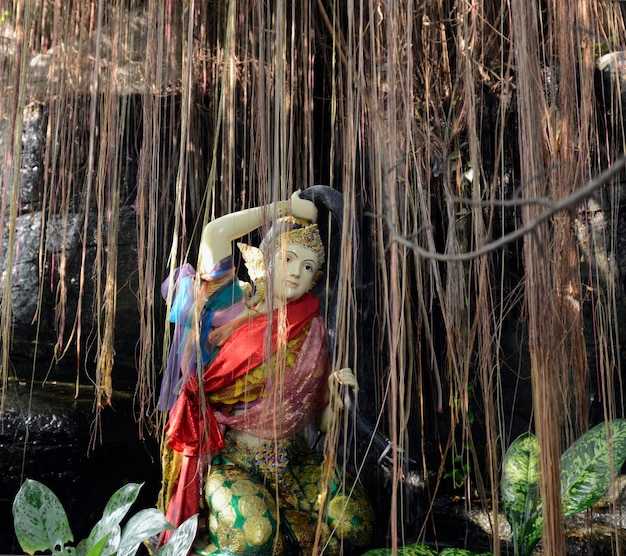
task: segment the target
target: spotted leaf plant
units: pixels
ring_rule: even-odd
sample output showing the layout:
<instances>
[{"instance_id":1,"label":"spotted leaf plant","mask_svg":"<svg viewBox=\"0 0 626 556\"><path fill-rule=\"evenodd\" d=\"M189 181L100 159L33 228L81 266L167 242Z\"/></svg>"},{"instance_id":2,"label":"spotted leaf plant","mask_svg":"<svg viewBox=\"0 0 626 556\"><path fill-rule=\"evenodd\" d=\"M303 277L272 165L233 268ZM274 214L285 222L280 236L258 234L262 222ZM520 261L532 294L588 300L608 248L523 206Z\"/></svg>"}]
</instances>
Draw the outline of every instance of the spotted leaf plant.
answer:
<instances>
[{"instance_id":1,"label":"spotted leaf plant","mask_svg":"<svg viewBox=\"0 0 626 556\"><path fill-rule=\"evenodd\" d=\"M589 508L605 494L626 460L626 419L620 419L597 425L574 442L561 456L561 496L564 517L568 518ZM524 433L511 444L504 457L501 490L503 510L511 526L513 547L515 556L529 556L541 538L543 523L541 502L538 489L539 469L539 445L535 436L530 433Z\"/></svg>"},{"instance_id":2,"label":"spotted leaf plant","mask_svg":"<svg viewBox=\"0 0 626 556\"><path fill-rule=\"evenodd\" d=\"M153 508L142 510L130 518L124 526L120 525L136 499L142 484L129 483L115 492L106 505L102 517L95 525L86 539L73 546L74 539L65 510L56 495L47 487L37 481L27 479L18 492L13 502L13 514L16 537L23 551L27 554L46 552L56 556L66 555L83 556L130 556L135 554L142 543L166 530L174 530L173 526L169 524L161 512ZM172 535L170 541L155 551L153 556L179 556L187 553L194 539L197 526L197 516L193 516L183 523Z\"/></svg>"},{"instance_id":3,"label":"spotted leaf plant","mask_svg":"<svg viewBox=\"0 0 626 556\"><path fill-rule=\"evenodd\" d=\"M407 545L398 548L396 554L399 556L492 556L490 552L479 554L468 550L457 548L445 548L440 553L428 546L420 543L413 544ZM393 553L391 548L379 548L377 549L372 549L361 556L392 556Z\"/></svg>"}]
</instances>

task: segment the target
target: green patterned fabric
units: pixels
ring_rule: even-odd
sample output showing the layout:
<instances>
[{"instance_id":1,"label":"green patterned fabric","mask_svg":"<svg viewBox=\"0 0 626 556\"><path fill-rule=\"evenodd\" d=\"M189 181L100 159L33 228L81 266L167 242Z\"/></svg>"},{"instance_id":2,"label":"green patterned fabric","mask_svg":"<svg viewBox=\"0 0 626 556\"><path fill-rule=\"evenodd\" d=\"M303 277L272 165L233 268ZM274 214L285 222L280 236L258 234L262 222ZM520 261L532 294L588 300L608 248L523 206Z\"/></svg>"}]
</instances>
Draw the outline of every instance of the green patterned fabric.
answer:
<instances>
[{"instance_id":1,"label":"green patterned fabric","mask_svg":"<svg viewBox=\"0 0 626 556\"><path fill-rule=\"evenodd\" d=\"M280 441L265 441L251 447L231 436L227 441L227 447L211 466L206 482L205 493L206 533L203 540L196 542L196 554L245 554L263 556L267 555L312 554L315 543L328 555L340 554L341 544L353 549L369 544L373 531L373 512L363 488L334 469L329 479L324 481L324 462L322 454L307 447L303 438L296 436Z\"/></svg>"}]
</instances>

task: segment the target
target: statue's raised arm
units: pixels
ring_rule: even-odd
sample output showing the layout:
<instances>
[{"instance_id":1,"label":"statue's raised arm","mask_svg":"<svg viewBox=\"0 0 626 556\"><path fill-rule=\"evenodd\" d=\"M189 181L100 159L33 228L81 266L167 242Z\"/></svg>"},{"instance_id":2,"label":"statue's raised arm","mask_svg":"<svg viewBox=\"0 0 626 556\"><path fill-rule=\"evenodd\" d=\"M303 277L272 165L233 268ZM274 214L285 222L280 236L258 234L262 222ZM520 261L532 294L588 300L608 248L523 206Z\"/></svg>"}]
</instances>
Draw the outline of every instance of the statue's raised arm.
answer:
<instances>
[{"instance_id":1,"label":"statue's raised arm","mask_svg":"<svg viewBox=\"0 0 626 556\"><path fill-rule=\"evenodd\" d=\"M313 202L301 198L299 189L291 197L290 201L281 201L264 206L250 208L224 215L208 223L203 230L198 257L198 271L201 277L207 277L213 267L223 259L232 255L232 242L264 225L265 223L291 215L296 218L313 223L317 221L317 208Z\"/></svg>"}]
</instances>

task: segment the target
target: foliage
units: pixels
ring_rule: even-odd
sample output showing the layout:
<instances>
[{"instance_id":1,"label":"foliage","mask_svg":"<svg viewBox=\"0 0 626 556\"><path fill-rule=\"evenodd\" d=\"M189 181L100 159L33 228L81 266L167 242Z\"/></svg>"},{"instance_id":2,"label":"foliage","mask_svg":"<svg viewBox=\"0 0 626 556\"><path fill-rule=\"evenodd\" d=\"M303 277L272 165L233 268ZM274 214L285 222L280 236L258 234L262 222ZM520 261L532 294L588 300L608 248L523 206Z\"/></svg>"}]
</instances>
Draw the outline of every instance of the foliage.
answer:
<instances>
[{"instance_id":1,"label":"foliage","mask_svg":"<svg viewBox=\"0 0 626 556\"><path fill-rule=\"evenodd\" d=\"M83 540L74 548L70 545L75 541L66 514L60 501L50 489L41 483L27 479L18 492L13 504L14 523L17 539L22 549L28 554L49 551L55 556L74 554L78 556L129 556L135 554L142 542L166 530L174 530L173 526L169 524L161 512L153 508L142 510L130 518L122 530L120 524L135 501L142 485L133 483L129 483L115 492L106 505L102 517L93 528L87 538ZM186 521L175 531L167 544L155 551L154 556L177 556L188 551L195 536L198 518L194 516Z\"/></svg>"},{"instance_id":2,"label":"foliage","mask_svg":"<svg viewBox=\"0 0 626 556\"><path fill-rule=\"evenodd\" d=\"M452 471L448 472L444 474L444 478L448 479L452 479L454 488L458 488L462 487L465 483L468 476L471 470L471 468L468 463L464 463L462 454L457 454L453 460L453 466Z\"/></svg>"},{"instance_id":3,"label":"foliage","mask_svg":"<svg viewBox=\"0 0 626 556\"><path fill-rule=\"evenodd\" d=\"M490 553L486 553L482 555L464 549L454 548L445 548L440 554L432 548L426 545L415 543L398 548L397 554L400 556L437 556L438 554L441 556L490 556ZM389 548L380 548L368 551L362 556L390 556L393 551Z\"/></svg>"},{"instance_id":4,"label":"foliage","mask_svg":"<svg viewBox=\"0 0 626 556\"><path fill-rule=\"evenodd\" d=\"M400 556L435 556L438 554L434 549L422 544L416 543L397 548L397 554ZM373 549L363 554L363 556L388 556L392 554L392 549L388 548L376 548L378 549Z\"/></svg>"},{"instance_id":5,"label":"foliage","mask_svg":"<svg viewBox=\"0 0 626 556\"><path fill-rule=\"evenodd\" d=\"M626 419L621 419L595 426L576 441L561 456L561 497L564 516L569 517L590 507L604 495L619 472L626 459ZM539 541L542 534L542 510L538 487L539 471L539 447L536 437L530 433L525 433L516 439L505 454L501 486L503 510L511 526L514 551L515 555L528 556Z\"/></svg>"},{"instance_id":6,"label":"foliage","mask_svg":"<svg viewBox=\"0 0 626 556\"><path fill-rule=\"evenodd\" d=\"M541 537L542 525L542 514L539 499L538 485L539 467L539 449L536 437L530 433L525 433L516 439L509 448L504 459L501 486L502 505L506 516L511 526L514 552L517 555L529 553Z\"/></svg>"},{"instance_id":7,"label":"foliage","mask_svg":"<svg viewBox=\"0 0 626 556\"><path fill-rule=\"evenodd\" d=\"M626 419L620 419L606 425L602 424L590 430L565 451L561 458L562 503L565 516L569 517L589 507L595 503L604 495L619 472L626 459Z\"/></svg>"},{"instance_id":8,"label":"foliage","mask_svg":"<svg viewBox=\"0 0 626 556\"><path fill-rule=\"evenodd\" d=\"M491 556L491 552L487 552L479 554L468 550L457 548L445 548L440 554L440 556Z\"/></svg>"}]
</instances>

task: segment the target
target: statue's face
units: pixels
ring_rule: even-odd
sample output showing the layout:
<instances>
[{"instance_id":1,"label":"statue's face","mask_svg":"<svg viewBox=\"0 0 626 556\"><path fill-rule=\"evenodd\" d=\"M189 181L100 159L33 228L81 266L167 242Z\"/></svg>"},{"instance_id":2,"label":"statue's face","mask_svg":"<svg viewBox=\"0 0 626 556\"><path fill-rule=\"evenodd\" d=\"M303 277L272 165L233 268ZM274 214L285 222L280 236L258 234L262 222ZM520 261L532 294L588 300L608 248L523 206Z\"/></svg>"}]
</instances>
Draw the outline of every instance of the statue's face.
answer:
<instances>
[{"instance_id":1,"label":"statue's face","mask_svg":"<svg viewBox=\"0 0 626 556\"><path fill-rule=\"evenodd\" d=\"M275 257L273 286L275 303L281 304L298 299L310 290L318 271L318 260L315 252L298 244L290 243L283 248L278 250Z\"/></svg>"}]
</instances>

